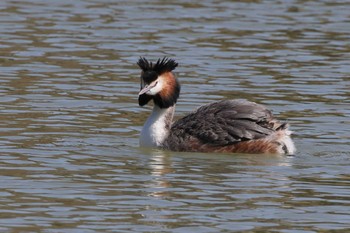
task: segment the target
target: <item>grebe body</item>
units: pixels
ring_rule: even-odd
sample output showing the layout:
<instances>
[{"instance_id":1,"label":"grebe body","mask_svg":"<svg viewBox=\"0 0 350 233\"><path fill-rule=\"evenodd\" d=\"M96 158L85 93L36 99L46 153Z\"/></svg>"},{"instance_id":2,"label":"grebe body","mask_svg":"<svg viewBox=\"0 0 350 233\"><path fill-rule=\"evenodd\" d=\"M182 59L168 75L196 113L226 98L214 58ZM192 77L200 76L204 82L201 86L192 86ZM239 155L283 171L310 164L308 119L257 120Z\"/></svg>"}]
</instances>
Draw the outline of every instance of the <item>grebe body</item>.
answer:
<instances>
[{"instance_id":1,"label":"grebe body","mask_svg":"<svg viewBox=\"0 0 350 233\"><path fill-rule=\"evenodd\" d=\"M154 104L153 111L146 121L141 132L140 139L140 145L144 147L153 147L172 151L205 152L246 153L251 153L286 154L290 155L295 153L295 146L290 136L291 132L288 128L288 124L282 123L275 119L271 112L263 106L259 104L245 100L224 100L204 105L188 115L174 122L173 121L175 106L180 93L180 85L177 79L172 72L178 65L174 60L166 58L160 59L154 64L148 61L144 58L140 58L137 64L141 69L141 87L138 100L140 106L146 105L149 101L153 100Z\"/></svg>"}]
</instances>

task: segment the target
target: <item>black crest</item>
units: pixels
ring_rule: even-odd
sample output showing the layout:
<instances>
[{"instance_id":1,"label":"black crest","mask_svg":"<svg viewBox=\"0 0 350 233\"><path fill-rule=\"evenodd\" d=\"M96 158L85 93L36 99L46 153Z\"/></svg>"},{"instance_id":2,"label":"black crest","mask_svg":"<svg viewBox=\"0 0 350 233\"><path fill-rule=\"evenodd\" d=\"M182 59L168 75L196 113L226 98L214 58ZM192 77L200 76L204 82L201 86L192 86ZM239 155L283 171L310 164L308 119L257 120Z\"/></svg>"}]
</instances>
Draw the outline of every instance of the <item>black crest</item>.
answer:
<instances>
[{"instance_id":1,"label":"black crest","mask_svg":"<svg viewBox=\"0 0 350 233\"><path fill-rule=\"evenodd\" d=\"M178 64L175 60L165 57L161 59L158 59L156 63L154 64L141 56L137 63L140 68L141 68L143 72L141 75L141 89L144 83L149 84L157 79L158 77L166 72L170 72L174 70L178 65ZM171 93L165 96L162 96L159 94L152 96L145 93L139 96L138 100L140 106L146 105L149 101L153 99L154 103L161 108L167 108L174 105L179 97L180 89L180 85L176 79L175 80L174 85L172 89L171 88Z\"/></svg>"},{"instance_id":2,"label":"black crest","mask_svg":"<svg viewBox=\"0 0 350 233\"><path fill-rule=\"evenodd\" d=\"M142 57L141 56L137 63L140 68L145 72L149 71L150 72L154 71L153 72L157 73L157 75L160 75L164 73L165 72L170 72L175 69L178 65L178 64L175 60L165 57L162 59L158 59L156 63L154 65L153 63L148 61L146 58Z\"/></svg>"}]
</instances>

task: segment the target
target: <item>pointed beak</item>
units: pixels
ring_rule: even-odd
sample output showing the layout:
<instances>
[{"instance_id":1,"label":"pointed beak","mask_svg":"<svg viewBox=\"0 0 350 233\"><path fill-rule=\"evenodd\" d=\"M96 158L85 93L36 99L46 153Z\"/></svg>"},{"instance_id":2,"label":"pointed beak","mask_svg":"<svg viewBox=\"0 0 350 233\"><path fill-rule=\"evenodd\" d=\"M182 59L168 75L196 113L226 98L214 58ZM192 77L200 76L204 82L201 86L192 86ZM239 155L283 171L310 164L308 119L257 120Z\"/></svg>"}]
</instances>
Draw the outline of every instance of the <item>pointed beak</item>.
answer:
<instances>
[{"instance_id":1,"label":"pointed beak","mask_svg":"<svg viewBox=\"0 0 350 233\"><path fill-rule=\"evenodd\" d=\"M145 85L144 87L140 87L142 88L139 93L139 96L146 93L151 89L156 86L158 82L156 82L152 85L151 86L152 82L150 85Z\"/></svg>"},{"instance_id":2,"label":"pointed beak","mask_svg":"<svg viewBox=\"0 0 350 233\"><path fill-rule=\"evenodd\" d=\"M153 86L147 85L146 85L140 90L139 95L139 96L149 91Z\"/></svg>"}]
</instances>

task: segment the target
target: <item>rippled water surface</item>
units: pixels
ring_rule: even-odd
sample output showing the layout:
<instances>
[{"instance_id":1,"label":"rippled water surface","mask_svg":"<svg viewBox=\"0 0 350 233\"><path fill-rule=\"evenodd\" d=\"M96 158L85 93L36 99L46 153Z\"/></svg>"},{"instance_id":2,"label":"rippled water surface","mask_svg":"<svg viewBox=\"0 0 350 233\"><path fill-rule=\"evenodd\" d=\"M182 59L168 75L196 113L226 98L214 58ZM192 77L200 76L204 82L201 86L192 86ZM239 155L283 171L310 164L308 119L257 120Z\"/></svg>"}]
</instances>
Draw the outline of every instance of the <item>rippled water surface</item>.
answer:
<instances>
[{"instance_id":1,"label":"rippled water surface","mask_svg":"<svg viewBox=\"0 0 350 233\"><path fill-rule=\"evenodd\" d=\"M343 232L350 230L350 27L350 5L348 1L248 1L124 1L101 0L0 1L0 232L223 232L242 231L315 232L332 230ZM138 147L138 134L152 107L138 108L139 71L135 63L140 55L153 60L166 55L176 59L180 64L176 71L182 85L182 94L177 106L177 116L181 116L202 104L225 98L245 98L266 105L281 119L288 120L294 131L298 153L292 157L281 156L178 153L143 150Z\"/></svg>"}]
</instances>

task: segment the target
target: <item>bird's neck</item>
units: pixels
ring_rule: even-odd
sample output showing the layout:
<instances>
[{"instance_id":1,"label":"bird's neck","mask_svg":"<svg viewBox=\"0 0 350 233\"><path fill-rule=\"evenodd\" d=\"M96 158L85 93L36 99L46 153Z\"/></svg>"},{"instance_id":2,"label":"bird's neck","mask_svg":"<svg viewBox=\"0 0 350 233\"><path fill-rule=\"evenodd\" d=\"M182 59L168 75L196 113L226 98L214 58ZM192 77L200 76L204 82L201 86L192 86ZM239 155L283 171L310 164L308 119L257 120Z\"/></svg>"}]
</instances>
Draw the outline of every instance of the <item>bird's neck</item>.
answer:
<instances>
[{"instance_id":1,"label":"bird's neck","mask_svg":"<svg viewBox=\"0 0 350 233\"><path fill-rule=\"evenodd\" d=\"M171 106L167 108L161 108L154 104L153 110L151 114L146 121L141 132L140 139L140 146L145 147L157 147L161 146L165 139L168 137L172 122L175 109L175 105Z\"/></svg>"}]
</instances>

